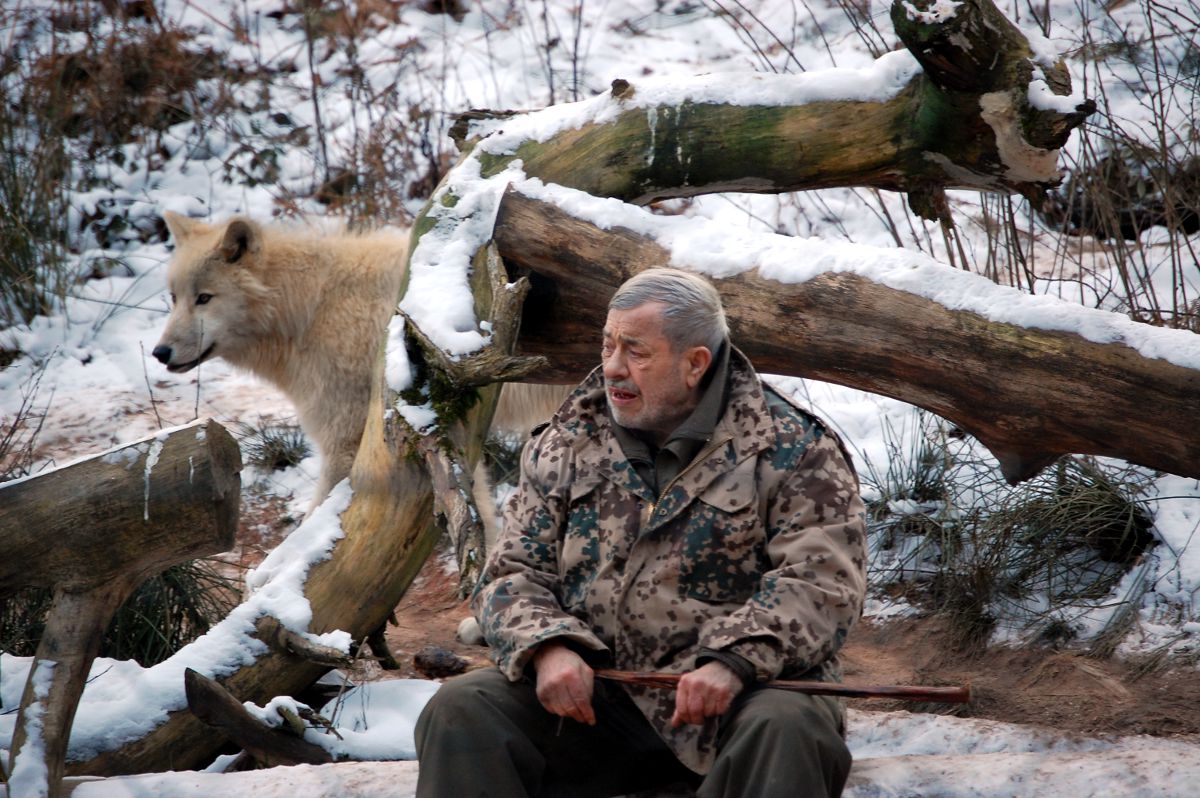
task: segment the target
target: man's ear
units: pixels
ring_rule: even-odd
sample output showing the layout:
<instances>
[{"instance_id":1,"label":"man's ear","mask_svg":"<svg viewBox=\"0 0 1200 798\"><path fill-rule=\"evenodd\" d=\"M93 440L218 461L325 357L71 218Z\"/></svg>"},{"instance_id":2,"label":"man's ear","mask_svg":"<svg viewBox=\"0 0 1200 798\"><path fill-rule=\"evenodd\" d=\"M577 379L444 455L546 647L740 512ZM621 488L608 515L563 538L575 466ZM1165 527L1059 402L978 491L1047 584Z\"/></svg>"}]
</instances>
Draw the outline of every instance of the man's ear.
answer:
<instances>
[{"instance_id":1,"label":"man's ear","mask_svg":"<svg viewBox=\"0 0 1200 798\"><path fill-rule=\"evenodd\" d=\"M685 383L688 389L694 389L700 382L706 373L713 360L713 353L706 346L695 346L685 351L684 358L686 364Z\"/></svg>"},{"instance_id":2,"label":"man's ear","mask_svg":"<svg viewBox=\"0 0 1200 798\"><path fill-rule=\"evenodd\" d=\"M239 260L248 252L252 254L256 253L260 248L262 235L261 230L257 224L247 219L241 218L235 218L229 222L222 237L222 241L219 247L220 252L227 263L235 263Z\"/></svg>"},{"instance_id":3,"label":"man's ear","mask_svg":"<svg viewBox=\"0 0 1200 798\"><path fill-rule=\"evenodd\" d=\"M208 229L207 225L203 222L171 211L164 211L162 217L166 225L171 238L177 245Z\"/></svg>"}]
</instances>

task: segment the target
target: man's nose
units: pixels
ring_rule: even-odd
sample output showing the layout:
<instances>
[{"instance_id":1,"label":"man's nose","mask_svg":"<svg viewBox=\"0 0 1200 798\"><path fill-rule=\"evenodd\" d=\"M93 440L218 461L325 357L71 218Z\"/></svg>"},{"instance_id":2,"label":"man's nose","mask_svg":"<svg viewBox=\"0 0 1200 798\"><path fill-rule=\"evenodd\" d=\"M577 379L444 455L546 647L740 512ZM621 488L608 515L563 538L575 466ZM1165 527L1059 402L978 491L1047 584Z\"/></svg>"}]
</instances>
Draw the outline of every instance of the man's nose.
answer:
<instances>
[{"instance_id":1,"label":"man's nose","mask_svg":"<svg viewBox=\"0 0 1200 798\"><path fill-rule=\"evenodd\" d=\"M627 375L624 358L615 352L603 360L603 372L606 379L612 381L624 379Z\"/></svg>"}]
</instances>

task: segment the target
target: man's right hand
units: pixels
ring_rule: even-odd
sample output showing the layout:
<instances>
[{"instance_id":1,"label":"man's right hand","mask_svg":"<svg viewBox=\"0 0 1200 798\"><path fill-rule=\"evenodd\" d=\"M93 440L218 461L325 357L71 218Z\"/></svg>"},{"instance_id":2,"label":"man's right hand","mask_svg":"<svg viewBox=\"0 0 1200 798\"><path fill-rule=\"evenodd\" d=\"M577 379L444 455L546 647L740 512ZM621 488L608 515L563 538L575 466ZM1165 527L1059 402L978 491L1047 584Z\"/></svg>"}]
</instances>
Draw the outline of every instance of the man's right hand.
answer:
<instances>
[{"instance_id":1,"label":"man's right hand","mask_svg":"<svg viewBox=\"0 0 1200 798\"><path fill-rule=\"evenodd\" d=\"M550 713L595 726L596 721L592 703L594 672L579 655L562 643L548 641L537 648L532 660L537 675L536 694L541 704Z\"/></svg>"}]
</instances>

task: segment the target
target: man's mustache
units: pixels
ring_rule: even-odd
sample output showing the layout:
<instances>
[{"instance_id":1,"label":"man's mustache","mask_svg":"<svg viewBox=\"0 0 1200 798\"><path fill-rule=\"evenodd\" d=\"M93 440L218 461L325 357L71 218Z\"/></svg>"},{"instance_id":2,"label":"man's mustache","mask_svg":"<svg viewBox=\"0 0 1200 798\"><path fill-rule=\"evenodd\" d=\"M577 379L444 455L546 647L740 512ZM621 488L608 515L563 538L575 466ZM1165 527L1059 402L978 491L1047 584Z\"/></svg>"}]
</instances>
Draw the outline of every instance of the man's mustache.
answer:
<instances>
[{"instance_id":1,"label":"man's mustache","mask_svg":"<svg viewBox=\"0 0 1200 798\"><path fill-rule=\"evenodd\" d=\"M605 384L606 390L610 390L614 389L640 396L640 392L635 384L631 381L615 381L605 380Z\"/></svg>"}]
</instances>

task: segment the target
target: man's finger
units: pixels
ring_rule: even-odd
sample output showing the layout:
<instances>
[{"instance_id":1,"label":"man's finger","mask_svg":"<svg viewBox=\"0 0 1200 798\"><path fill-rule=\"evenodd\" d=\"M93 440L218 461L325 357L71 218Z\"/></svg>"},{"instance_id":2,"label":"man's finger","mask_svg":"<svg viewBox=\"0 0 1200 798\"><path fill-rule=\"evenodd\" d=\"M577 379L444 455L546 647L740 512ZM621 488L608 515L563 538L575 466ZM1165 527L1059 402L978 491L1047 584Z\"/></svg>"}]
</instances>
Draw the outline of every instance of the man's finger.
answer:
<instances>
[{"instance_id":1,"label":"man's finger","mask_svg":"<svg viewBox=\"0 0 1200 798\"><path fill-rule=\"evenodd\" d=\"M673 725L691 724L703 722L703 697L690 680L685 678L680 681L676 697L676 706L672 721Z\"/></svg>"}]
</instances>

